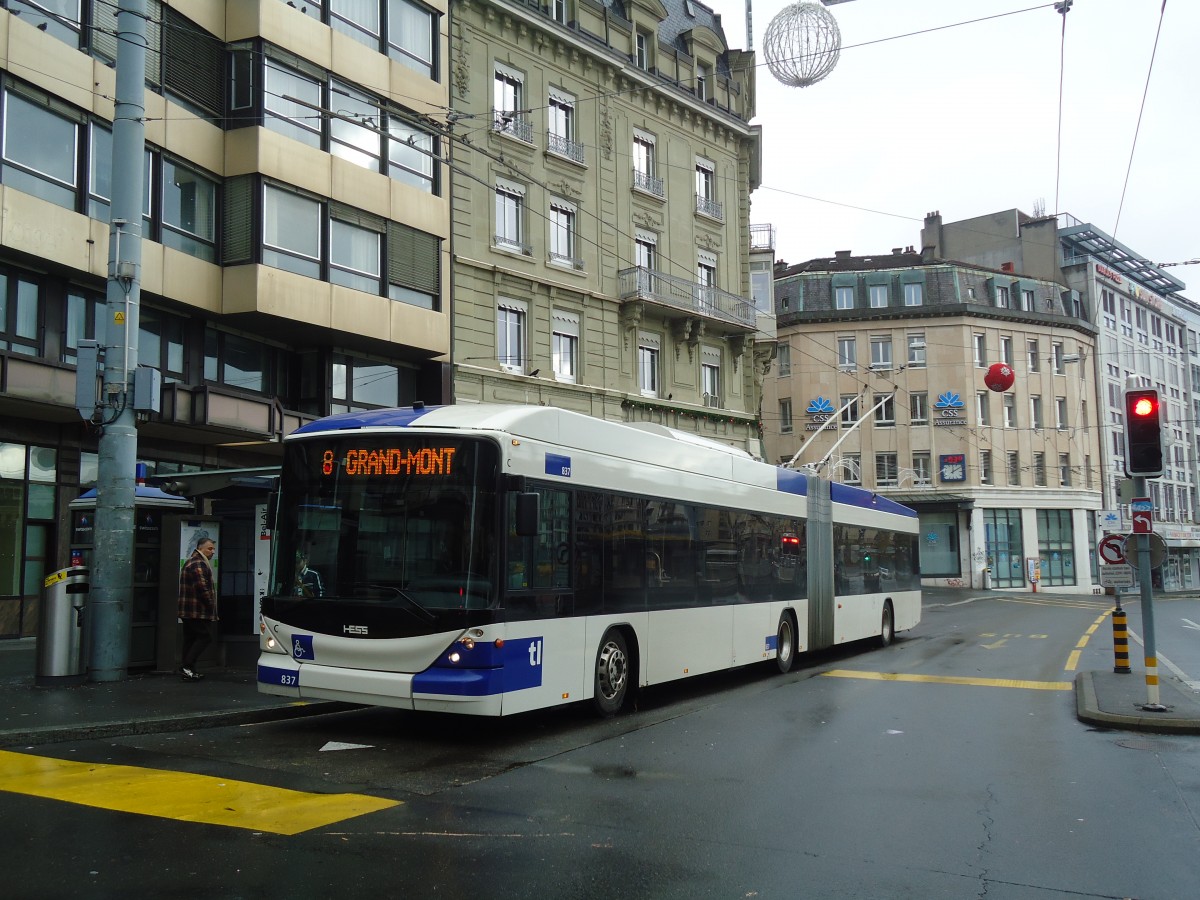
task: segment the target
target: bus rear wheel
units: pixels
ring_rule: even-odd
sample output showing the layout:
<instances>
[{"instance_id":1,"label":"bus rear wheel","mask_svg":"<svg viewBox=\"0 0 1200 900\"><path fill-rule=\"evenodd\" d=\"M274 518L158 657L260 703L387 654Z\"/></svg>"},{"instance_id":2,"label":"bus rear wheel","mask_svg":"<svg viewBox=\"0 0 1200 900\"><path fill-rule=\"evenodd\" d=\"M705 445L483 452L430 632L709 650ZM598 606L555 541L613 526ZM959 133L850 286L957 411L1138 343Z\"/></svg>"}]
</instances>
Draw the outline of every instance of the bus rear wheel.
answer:
<instances>
[{"instance_id":1,"label":"bus rear wheel","mask_svg":"<svg viewBox=\"0 0 1200 900\"><path fill-rule=\"evenodd\" d=\"M630 672L629 659L625 637L616 629L606 632L596 655L594 705L600 716L611 717L621 709L625 702L628 690Z\"/></svg>"},{"instance_id":2,"label":"bus rear wheel","mask_svg":"<svg viewBox=\"0 0 1200 900\"><path fill-rule=\"evenodd\" d=\"M777 631L777 650L776 663L780 673L785 674L790 671L794 663L796 655L796 628L795 621L790 612L784 612L781 616Z\"/></svg>"},{"instance_id":3,"label":"bus rear wheel","mask_svg":"<svg viewBox=\"0 0 1200 900\"><path fill-rule=\"evenodd\" d=\"M885 601L882 614L881 627L878 643L880 648L885 648L891 645L894 639L895 633L893 608L890 601Z\"/></svg>"}]
</instances>

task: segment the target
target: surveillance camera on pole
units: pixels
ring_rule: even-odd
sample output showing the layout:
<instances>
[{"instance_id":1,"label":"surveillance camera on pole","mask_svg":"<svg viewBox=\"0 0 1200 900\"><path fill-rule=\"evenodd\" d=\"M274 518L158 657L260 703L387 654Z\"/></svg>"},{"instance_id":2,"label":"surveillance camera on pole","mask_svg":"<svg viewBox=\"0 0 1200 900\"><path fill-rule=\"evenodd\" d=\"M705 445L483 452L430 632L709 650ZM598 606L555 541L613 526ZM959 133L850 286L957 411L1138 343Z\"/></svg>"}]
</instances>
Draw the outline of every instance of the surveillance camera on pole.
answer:
<instances>
[{"instance_id":1,"label":"surveillance camera on pole","mask_svg":"<svg viewBox=\"0 0 1200 900\"><path fill-rule=\"evenodd\" d=\"M1165 418L1163 404L1158 390L1150 388L1126 389L1124 396L1125 428L1125 474L1130 477L1158 478L1164 474L1164 442Z\"/></svg>"}]
</instances>

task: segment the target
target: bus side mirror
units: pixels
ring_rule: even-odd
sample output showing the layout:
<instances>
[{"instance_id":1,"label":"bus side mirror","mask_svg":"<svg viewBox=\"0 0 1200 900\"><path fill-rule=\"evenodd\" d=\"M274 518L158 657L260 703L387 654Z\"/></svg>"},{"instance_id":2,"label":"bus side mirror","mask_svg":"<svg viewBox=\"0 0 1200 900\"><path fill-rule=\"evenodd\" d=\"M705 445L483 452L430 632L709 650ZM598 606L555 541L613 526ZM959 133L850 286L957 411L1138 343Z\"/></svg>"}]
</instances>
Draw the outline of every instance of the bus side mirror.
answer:
<instances>
[{"instance_id":1,"label":"bus side mirror","mask_svg":"<svg viewBox=\"0 0 1200 900\"><path fill-rule=\"evenodd\" d=\"M523 537L538 535L539 502L539 494L535 492L524 492L516 495L516 534Z\"/></svg>"}]
</instances>

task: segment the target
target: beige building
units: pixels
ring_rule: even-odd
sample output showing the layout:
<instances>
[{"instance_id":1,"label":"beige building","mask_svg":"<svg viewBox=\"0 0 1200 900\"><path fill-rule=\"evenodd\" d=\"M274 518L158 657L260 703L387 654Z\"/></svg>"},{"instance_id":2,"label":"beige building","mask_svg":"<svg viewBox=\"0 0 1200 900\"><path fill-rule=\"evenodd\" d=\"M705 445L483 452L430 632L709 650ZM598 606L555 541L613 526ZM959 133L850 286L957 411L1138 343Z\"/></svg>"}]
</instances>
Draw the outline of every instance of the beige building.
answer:
<instances>
[{"instance_id":1,"label":"beige building","mask_svg":"<svg viewBox=\"0 0 1200 900\"><path fill-rule=\"evenodd\" d=\"M281 0L147 0L145 205L138 340L130 363L157 368L162 376L161 411L142 415L137 456L151 476L278 464L280 438L308 419L340 411L445 400L443 369L450 350L449 281L450 212L443 133L449 100L447 9L443 0L370 0L354 4L287 3ZM89 560L81 519L67 505L95 482L98 417L85 423L75 408L75 364L81 339L104 341L117 7L113 0L85 0L77 4L8 4L0 13L3 157L0 161L0 462L0 635L32 634L42 576L74 559ZM244 487L222 499L197 497L198 510L219 515L223 638L253 641L255 504L264 494ZM132 663L145 665L154 642L154 584L138 575ZM134 556L157 564L157 549L142 541Z\"/></svg>"},{"instance_id":2,"label":"beige building","mask_svg":"<svg viewBox=\"0 0 1200 900\"><path fill-rule=\"evenodd\" d=\"M859 258L847 252L776 270L779 353L762 391L767 459L812 468L840 482L857 484L918 509L922 523L921 568L924 583L1029 589L1031 561L1038 561L1040 587L1091 593L1095 579L1091 539L1101 499L1093 369L1083 363L1093 357L1095 331L1071 291L1056 282L923 257L910 250ZM989 390L984 378L996 362L1013 371L1013 385L1004 391Z\"/></svg>"},{"instance_id":3,"label":"beige building","mask_svg":"<svg viewBox=\"0 0 1200 900\"><path fill-rule=\"evenodd\" d=\"M451 39L452 71L454 258L453 398L458 403L492 401L549 404L612 420L661 423L758 451L758 382L774 347L768 342L755 353L756 313L750 292L749 192L759 184L759 132L748 123L754 113L754 55L728 48L718 15L692 0L634 0L627 4L566 0L541 7L505 0L454 3Z\"/></svg>"}]
</instances>

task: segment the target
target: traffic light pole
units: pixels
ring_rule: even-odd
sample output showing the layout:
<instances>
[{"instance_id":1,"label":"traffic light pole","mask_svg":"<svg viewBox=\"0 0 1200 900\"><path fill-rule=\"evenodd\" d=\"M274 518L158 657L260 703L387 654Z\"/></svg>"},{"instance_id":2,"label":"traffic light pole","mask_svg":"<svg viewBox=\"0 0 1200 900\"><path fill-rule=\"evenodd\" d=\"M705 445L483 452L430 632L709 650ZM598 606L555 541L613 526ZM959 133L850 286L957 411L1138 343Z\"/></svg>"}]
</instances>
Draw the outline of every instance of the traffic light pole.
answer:
<instances>
[{"instance_id":1,"label":"traffic light pole","mask_svg":"<svg viewBox=\"0 0 1200 900\"><path fill-rule=\"evenodd\" d=\"M1156 653L1155 630L1150 551L1150 534L1146 533L1137 533L1138 566L1143 617L1145 665L1145 675L1148 697L1147 703L1142 706L1144 710L1154 712L1166 711L1160 700ZM1135 494L1140 497L1148 495L1147 479L1143 476L1137 476L1133 479L1135 486Z\"/></svg>"}]
</instances>

